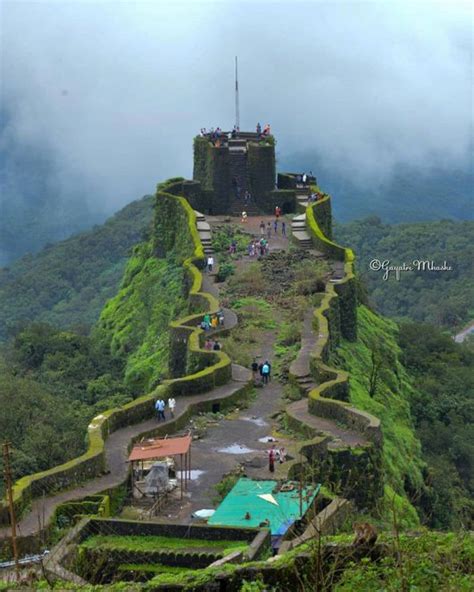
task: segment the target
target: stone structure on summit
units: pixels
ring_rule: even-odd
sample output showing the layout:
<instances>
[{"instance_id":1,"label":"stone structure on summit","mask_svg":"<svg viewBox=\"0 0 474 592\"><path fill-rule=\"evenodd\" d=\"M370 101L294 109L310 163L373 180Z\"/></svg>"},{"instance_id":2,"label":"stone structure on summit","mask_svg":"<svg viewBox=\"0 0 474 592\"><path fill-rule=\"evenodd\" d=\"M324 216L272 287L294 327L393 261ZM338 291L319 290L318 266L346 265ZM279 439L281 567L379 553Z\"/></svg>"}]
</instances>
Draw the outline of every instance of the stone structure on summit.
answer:
<instances>
[{"instance_id":1,"label":"stone structure on summit","mask_svg":"<svg viewBox=\"0 0 474 592\"><path fill-rule=\"evenodd\" d=\"M232 133L222 132L217 139L208 133L194 138L194 156L193 181L185 184L185 192L192 206L203 213L216 215L223 214L240 215L243 210L249 214L272 213L278 205L284 213L294 212L296 207L295 192L293 188L280 187L276 182L275 153L275 136L241 131Z\"/></svg>"}]
</instances>

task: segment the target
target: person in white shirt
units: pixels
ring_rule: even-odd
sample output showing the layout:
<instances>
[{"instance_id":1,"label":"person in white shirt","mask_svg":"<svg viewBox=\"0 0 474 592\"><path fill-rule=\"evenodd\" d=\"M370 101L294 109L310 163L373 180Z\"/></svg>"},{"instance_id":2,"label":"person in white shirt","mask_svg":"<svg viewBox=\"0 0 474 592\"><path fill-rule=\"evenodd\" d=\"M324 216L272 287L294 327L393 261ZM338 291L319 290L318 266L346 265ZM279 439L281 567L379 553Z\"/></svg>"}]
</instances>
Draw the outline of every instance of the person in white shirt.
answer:
<instances>
[{"instance_id":1,"label":"person in white shirt","mask_svg":"<svg viewBox=\"0 0 474 592\"><path fill-rule=\"evenodd\" d=\"M207 263L208 271L211 272L212 272L214 263L214 259L212 255L210 255L207 259Z\"/></svg>"},{"instance_id":2,"label":"person in white shirt","mask_svg":"<svg viewBox=\"0 0 474 592\"><path fill-rule=\"evenodd\" d=\"M172 397L168 399L168 409L169 407L171 417L174 418L174 410L175 412L176 403L175 399Z\"/></svg>"}]
</instances>

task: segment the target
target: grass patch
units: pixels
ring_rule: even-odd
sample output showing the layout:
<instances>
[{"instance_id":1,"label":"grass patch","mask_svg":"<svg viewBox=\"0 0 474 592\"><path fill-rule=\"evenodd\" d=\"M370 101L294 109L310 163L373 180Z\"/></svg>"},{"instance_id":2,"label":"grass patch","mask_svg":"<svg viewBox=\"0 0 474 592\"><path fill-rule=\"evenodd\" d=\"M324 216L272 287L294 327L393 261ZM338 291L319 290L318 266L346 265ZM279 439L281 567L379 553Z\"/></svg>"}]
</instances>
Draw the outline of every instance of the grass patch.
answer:
<instances>
[{"instance_id":1,"label":"grass patch","mask_svg":"<svg viewBox=\"0 0 474 592\"><path fill-rule=\"evenodd\" d=\"M161 536L145 536L95 535L85 540L80 546L84 548L105 550L109 549L133 552L179 551L184 553L188 551L213 551L221 553L224 555L239 550L244 550L249 546L241 541L225 540L215 540L183 538L176 538Z\"/></svg>"}]
</instances>

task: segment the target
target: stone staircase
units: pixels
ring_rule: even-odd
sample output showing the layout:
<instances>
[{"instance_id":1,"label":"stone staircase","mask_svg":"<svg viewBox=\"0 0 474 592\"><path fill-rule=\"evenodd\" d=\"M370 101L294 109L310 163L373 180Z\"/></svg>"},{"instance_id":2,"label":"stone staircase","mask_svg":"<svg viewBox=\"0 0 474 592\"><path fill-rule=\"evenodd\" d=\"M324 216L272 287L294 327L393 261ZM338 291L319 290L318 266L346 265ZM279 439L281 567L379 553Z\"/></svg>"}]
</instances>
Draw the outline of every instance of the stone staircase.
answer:
<instances>
[{"instance_id":1,"label":"stone staircase","mask_svg":"<svg viewBox=\"0 0 474 592\"><path fill-rule=\"evenodd\" d=\"M292 236L296 242L297 246L302 249L306 250L310 250L314 247L310 236L307 231L306 222L306 214L304 213L296 216L292 219L291 226Z\"/></svg>"},{"instance_id":2,"label":"stone staircase","mask_svg":"<svg viewBox=\"0 0 474 592\"><path fill-rule=\"evenodd\" d=\"M310 191L309 187L302 184L297 184L296 189L296 194L297 204L304 208L306 208Z\"/></svg>"},{"instance_id":3,"label":"stone staircase","mask_svg":"<svg viewBox=\"0 0 474 592\"><path fill-rule=\"evenodd\" d=\"M311 374L310 359L319 338L312 325L313 309L308 309L304 315L301 338L301 346L297 356L290 366L290 373L296 381L298 387L304 398L285 407L287 415L298 423L307 427L315 435L323 436L328 438L328 447L334 449L347 447L364 446L368 444L367 438L359 432L340 425L334 420L318 416L309 412L308 405L308 396L311 390L318 386Z\"/></svg>"},{"instance_id":4,"label":"stone staircase","mask_svg":"<svg viewBox=\"0 0 474 592\"><path fill-rule=\"evenodd\" d=\"M203 246L204 253L207 255L214 253L212 246L212 238L210 226L205 217L201 212L195 211L196 219L196 225L201 242Z\"/></svg>"}]
</instances>

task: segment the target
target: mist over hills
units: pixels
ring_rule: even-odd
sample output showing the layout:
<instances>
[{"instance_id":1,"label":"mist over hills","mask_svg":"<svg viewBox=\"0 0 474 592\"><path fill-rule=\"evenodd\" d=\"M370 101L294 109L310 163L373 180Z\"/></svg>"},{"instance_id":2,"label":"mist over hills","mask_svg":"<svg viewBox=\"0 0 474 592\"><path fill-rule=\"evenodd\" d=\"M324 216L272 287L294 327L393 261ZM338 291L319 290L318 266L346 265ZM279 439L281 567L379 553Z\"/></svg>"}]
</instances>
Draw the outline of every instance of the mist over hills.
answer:
<instances>
[{"instance_id":1,"label":"mist over hills","mask_svg":"<svg viewBox=\"0 0 474 592\"><path fill-rule=\"evenodd\" d=\"M0 199L0 266L5 266L27 253L36 253L45 245L59 241L103 221L115 211L111 204L91 203L91 192L86 180L65 176L51 152L21 143L3 133L3 140L0 144L0 181L2 188ZM321 187L333 196L333 213L337 222L347 222L373 215L388 224L449 219L461 221L474 219L473 195L474 175L472 167L467 166L456 170L426 169L400 165L394 174L381 180L368 178L364 183L358 178L351 180L343 169L330 168L313 152L300 153L278 160L279 171L311 170L316 174Z\"/></svg>"},{"instance_id":2,"label":"mist over hills","mask_svg":"<svg viewBox=\"0 0 474 592\"><path fill-rule=\"evenodd\" d=\"M306 152L290 155L279 162L280 170L312 170L317 177L319 185L333 197L333 215L338 222L347 222L373 215L377 216L385 223L390 224L432 221L443 219L462 220L474 220L474 167L472 158L463 166L451 169L431 166L424 168L407 164L400 164L391 175L379 179L372 177L363 178L355 176L352 180L347 174L342 162L340 168L329 167L317 153Z\"/></svg>"},{"instance_id":3,"label":"mist over hills","mask_svg":"<svg viewBox=\"0 0 474 592\"><path fill-rule=\"evenodd\" d=\"M53 153L45 144L41 148L23 141L10 130L10 119L7 113L0 111L0 267L28 252L36 252L48 243L56 242L106 219L99 202L91 206L91 188L83 178L65 175Z\"/></svg>"}]
</instances>

